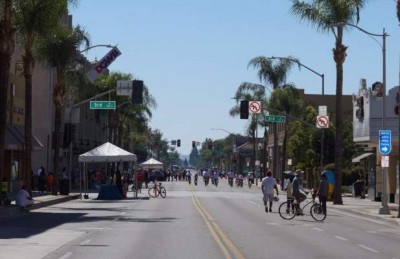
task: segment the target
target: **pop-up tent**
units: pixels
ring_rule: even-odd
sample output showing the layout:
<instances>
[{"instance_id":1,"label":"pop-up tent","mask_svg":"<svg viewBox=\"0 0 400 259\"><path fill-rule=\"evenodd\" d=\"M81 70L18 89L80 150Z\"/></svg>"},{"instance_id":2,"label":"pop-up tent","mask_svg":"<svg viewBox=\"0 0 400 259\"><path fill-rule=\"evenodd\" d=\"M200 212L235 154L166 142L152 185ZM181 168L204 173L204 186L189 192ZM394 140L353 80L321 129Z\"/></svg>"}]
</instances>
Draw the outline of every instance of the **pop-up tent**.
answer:
<instances>
[{"instance_id":1,"label":"pop-up tent","mask_svg":"<svg viewBox=\"0 0 400 259\"><path fill-rule=\"evenodd\" d=\"M78 161L83 164L83 177L85 194L85 198L87 198L87 193L88 185L87 180L86 163L96 163L119 162L123 162L127 161L132 162L138 161L136 155L118 147L108 142L107 142L83 154L78 157ZM107 187L102 187L98 196L98 199L119 199L123 197L111 186L105 186Z\"/></svg>"},{"instance_id":2,"label":"pop-up tent","mask_svg":"<svg viewBox=\"0 0 400 259\"><path fill-rule=\"evenodd\" d=\"M102 162L111 162L132 161L136 161L137 158L136 155L118 147L108 142L107 142L85 153L80 155L78 159L79 162L89 163Z\"/></svg>"},{"instance_id":3,"label":"pop-up tent","mask_svg":"<svg viewBox=\"0 0 400 259\"><path fill-rule=\"evenodd\" d=\"M163 163L153 158L150 158L150 159L140 164L142 168L147 170L148 169L163 169Z\"/></svg>"}]
</instances>

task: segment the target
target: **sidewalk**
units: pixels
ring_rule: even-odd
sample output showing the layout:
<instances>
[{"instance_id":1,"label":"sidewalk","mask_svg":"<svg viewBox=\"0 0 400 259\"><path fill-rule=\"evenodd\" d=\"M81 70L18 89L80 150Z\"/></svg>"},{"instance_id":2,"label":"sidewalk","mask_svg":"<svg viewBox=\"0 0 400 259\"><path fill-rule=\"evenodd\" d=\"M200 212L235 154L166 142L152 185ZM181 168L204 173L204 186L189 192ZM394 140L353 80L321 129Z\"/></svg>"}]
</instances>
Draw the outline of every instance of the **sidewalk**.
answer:
<instances>
[{"instance_id":1,"label":"sidewalk","mask_svg":"<svg viewBox=\"0 0 400 259\"><path fill-rule=\"evenodd\" d=\"M68 195L52 195L48 193L44 193L34 192L32 194L34 202L35 202L30 208L31 211L40 208L68 201L73 199L77 199L81 196L80 195L79 193L71 193ZM0 206L0 220L25 214L26 212L22 211L19 207L15 205L15 200L13 200L11 205L9 206Z\"/></svg>"},{"instance_id":2,"label":"sidewalk","mask_svg":"<svg viewBox=\"0 0 400 259\"><path fill-rule=\"evenodd\" d=\"M382 206L381 202L377 202L366 199L362 199L353 197L344 196L342 197L343 205L335 205L331 202L327 202L328 212L329 217L329 209L335 210L352 214L371 218L377 220L382 220L388 223L394 224L395 225L400 226L400 218L397 218L399 205L394 203L387 203L390 210L390 214L388 215L379 214L379 210Z\"/></svg>"}]
</instances>

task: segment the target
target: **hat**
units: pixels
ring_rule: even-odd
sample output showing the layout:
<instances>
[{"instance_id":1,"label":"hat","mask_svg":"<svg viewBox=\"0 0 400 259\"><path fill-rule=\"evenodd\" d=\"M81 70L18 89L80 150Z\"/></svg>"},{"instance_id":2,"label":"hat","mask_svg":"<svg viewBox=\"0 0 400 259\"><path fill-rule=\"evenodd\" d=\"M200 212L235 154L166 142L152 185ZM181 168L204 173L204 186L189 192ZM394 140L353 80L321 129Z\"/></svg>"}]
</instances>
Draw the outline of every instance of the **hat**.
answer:
<instances>
[{"instance_id":1,"label":"hat","mask_svg":"<svg viewBox=\"0 0 400 259\"><path fill-rule=\"evenodd\" d=\"M305 172L300 169L297 169L295 173L296 177L297 175L301 175Z\"/></svg>"}]
</instances>

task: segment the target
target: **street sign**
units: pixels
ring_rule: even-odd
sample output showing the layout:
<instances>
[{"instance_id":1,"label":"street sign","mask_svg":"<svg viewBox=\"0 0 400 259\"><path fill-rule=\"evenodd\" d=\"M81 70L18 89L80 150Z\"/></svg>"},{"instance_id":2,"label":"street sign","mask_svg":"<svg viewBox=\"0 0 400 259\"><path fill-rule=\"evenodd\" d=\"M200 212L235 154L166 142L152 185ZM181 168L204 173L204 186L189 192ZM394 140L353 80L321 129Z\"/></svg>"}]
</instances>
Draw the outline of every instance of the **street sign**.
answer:
<instances>
[{"instance_id":1,"label":"street sign","mask_svg":"<svg viewBox=\"0 0 400 259\"><path fill-rule=\"evenodd\" d=\"M114 101L90 101L90 109L111 109L115 110L116 108L116 102Z\"/></svg>"},{"instance_id":2,"label":"street sign","mask_svg":"<svg viewBox=\"0 0 400 259\"><path fill-rule=\"evenodd\" d=\"M268 115L266 116L265 117L265 121L268 122L284 122L286 121L286 117L284 116L278 116Z\"/></svg>"},{"instance_id":3,"label":"street sign","mask_svg":"<svg viewBox=\"0 0 400 259\"><path fill-rule=\"evenodd\" d=\"M319 114L318 115L322 116L326 116L327 114L327 106L319 106Z\"/></svg>"},{"instance_id":4,"label":"street sign","mask_svg":"<svg viewBox=\"0 0 400 259\"><path fill-rule=\"evenodd\" d=\"M329 117L327 116L323 116L319 115L318 117L317 115L316 122L316 127L319 128L329 128Z\"/></svg>"},{"instance_id":5,"label":"street sign","mask_svg":"<svg viewBox=\"0 0 400 259\"><path fill-rule=\"evenodd\" d=\"M385 156L391 153L391 148L392 150L391 143L391 130L379 130L379 151L381 155Z\"/></svg>"},{"instance_id":6,"label":"street sign","mask_svg":"<svg viewBox=\"0 0 400 259\"><path fill-rule=\"evenodd\" d=\"M381 167L385 167L388 168L389 166L389 156L382 156L381 159Z\"/></svg>"},{"instance_id":7,"label":"street sign","mask_svg":"<svg viewBox=\"0 0 400 259\"><path fill-rule=\"evenodd\" d=\"M259 101L249 101L249 113L253 114L256 113L261 113L261 102Z\"/></svg>"}]
</instances>

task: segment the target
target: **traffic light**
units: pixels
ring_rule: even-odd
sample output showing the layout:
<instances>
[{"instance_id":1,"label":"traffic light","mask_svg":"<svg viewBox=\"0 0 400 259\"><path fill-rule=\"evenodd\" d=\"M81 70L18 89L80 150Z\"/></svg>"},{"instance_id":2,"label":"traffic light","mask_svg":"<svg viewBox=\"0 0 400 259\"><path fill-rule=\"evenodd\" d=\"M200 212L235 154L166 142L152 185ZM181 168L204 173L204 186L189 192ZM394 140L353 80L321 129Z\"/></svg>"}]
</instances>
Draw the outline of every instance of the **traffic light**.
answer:
<instances>
[{"instance_id":1,"label":"traffic light","mask_svg":"<svg viewBox=\"0 0 400 259\"><path fill-rule=\"evenodd\" d=\"M212 149L212 141L208 141L208 149Z\"/></svg>"},{"instance_id":2,"label":"traffic light","mask_svg":"<svg viewBox=\"0 0 400 259\"><path fill-rule=\"evenodd\" d=\"M195 141L192 141L192 148L195 148L196 144Z\"/></svg>"},{"instance_id":3,"label":"traffic light","mask_svg":"<svg viewBox=\"0 0 400 259\"><path fill-rule=\"evenodd\" d=\"M378 81L373 84L372 85L372 90L376 95L378 97L382 97L384 92L384 87L382 83Z\"/></svg>"},{"instance_id":4,"label":"traffic light","mask_svg":"<svg viewBox=\"0 0 400 259\"><path fill-rule=\"evenodd\" d=\"M240 104L240 119L248 119L249 115L249 101L245 100L242 100Z\"/></svg>"},{"instance_id":5,"label":"traffic light","mask_svg":"<svg viewBox=\"0 0 400 259\"><path fill-rule=\"evenodd\" d=\"M143 102L143 81L139 80L133 80L132 83L132 94L131 103L134 104L142 104Z\"/></svg>"},{"instance_id":6,"label":"traffic light","mask_svg":"<svg viewBox=\"0 0 400 259\"><path fill-rule=\"evenodd\" d=\"M181 145L181 140L179 138L177 141L177 147L180 147Z\"/></svg>"}]
</instances>

